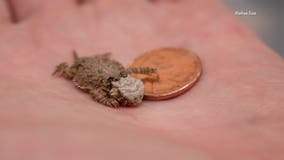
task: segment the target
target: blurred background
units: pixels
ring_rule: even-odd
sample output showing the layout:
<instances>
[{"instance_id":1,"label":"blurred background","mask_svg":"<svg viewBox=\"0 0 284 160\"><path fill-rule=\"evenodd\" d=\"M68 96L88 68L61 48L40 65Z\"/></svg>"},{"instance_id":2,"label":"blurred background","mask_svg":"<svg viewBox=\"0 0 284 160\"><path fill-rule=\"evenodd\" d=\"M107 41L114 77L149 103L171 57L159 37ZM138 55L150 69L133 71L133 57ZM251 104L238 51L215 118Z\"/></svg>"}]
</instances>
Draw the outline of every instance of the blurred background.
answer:
<instances>
[{"instance_id":1,"label":"blurred background","mask_svg":"<svg viewBox=\"0 0 284 160\"><path fill-rule=\"evenodd\" d=\"M277 52L284 58L284 0L225 0L226 4L232 9L233 15L236 12L250 12L252 15L236 15L240 18L257 33L262 40L269 46ZM252 14L256 13L256 15Z\"/></svg>"}]
</instances>

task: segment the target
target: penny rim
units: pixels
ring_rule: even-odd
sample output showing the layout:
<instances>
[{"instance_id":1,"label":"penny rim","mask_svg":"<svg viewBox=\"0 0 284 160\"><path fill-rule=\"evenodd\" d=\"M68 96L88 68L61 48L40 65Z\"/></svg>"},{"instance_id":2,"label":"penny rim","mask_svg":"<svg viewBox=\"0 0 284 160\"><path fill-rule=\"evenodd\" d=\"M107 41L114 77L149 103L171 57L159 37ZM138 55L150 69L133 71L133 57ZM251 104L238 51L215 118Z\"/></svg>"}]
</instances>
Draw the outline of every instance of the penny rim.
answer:
<instances>
[{"instance_id":1,"label":"penny rim","mask_svg":"<svg viewBox=\"0 0 284 160\"><path fill-rule=\"evenodd\" d=\"M137 67L146 65L154 68L158 66L158 70L159 69L163 72L161 76L169 77L176 83L170 84L171 82L165 78L160 82L155 83L154 81L152 84L153 89L155 84L158 88L160 84L166 87L161 91L150 91L147 87L147 83L149 87L149 82L143 81L146 87L144 97L148 100L163 100L173 98L178 96L192 88L194 84L198 81L201 75L202 71L201 62L199 57L191 51L181 48L161 48L148 52L134 60L133 64L130 65L130 67ZM177 78L173 76L165 75L167 70L172 71L172 69L169 69L169 66L176 67L178 72L180 72L185 78L184 79L175 81ZM163 58L163 54L167 54L165 60L156 60L159 62L155 62L155 59L159 59L159 55ZM183 68L180 63L186 63L187 68ZM166 67L160 68L159 67L160 66L154 63L161 63L159 64ZM142 78L134 74L134 77L141 79ZM167 88L167 84L168 82L170 87ZM168 66L164 64L170 63Z\"/></svg>"}]
</instances>

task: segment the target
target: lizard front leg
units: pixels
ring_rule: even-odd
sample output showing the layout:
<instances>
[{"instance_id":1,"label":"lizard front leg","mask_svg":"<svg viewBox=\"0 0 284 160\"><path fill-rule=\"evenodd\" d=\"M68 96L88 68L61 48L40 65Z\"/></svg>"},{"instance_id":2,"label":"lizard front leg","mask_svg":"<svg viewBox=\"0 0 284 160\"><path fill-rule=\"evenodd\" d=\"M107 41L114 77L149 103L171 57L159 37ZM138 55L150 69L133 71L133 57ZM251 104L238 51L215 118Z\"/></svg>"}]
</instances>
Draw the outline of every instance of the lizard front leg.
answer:
<instances>
[{"instance_id":1,"label":"lizard front leg","mask_svg":"<svg viewBox=\"0 0 284 160\"><path fill-rule=\"evenodd\" d=\"M107 92L102 89L94 89L90 91L91 94L94 99L98 102L105 105L110 107L117 108L120 106L118 101L114 98L110 97Z\"/></svg>"}]
</instances>

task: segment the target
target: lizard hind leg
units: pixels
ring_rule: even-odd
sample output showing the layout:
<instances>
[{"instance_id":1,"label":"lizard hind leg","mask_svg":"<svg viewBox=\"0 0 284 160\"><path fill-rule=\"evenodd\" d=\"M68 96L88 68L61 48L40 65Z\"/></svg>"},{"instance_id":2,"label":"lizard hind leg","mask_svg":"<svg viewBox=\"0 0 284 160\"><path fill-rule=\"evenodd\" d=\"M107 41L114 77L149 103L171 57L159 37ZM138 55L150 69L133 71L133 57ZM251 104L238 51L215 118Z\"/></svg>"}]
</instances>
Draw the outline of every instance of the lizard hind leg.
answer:
<instances>
[{"instance_id":1,"label":"lizard hind leg","mask_svg":"<svg viewBox=\"0 0 284 160\"><path fill-rule=\"evenodd\" d=\"M68 79L72 79L73 77L73 76L70 71L70 69L67 63L66 62L62 62L64 63L59 64L56 68L54 72L51 74L55 76L60 76Z\"/></svg>"}]
</instances>

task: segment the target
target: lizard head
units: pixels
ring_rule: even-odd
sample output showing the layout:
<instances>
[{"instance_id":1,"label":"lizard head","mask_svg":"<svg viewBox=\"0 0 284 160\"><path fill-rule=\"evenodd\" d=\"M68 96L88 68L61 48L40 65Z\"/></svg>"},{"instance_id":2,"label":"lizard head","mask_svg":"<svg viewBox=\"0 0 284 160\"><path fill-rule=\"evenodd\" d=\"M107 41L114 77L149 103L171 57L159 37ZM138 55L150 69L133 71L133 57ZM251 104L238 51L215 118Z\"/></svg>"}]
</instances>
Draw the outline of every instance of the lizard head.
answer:
<instances>
[{"instance_id":1,"label":"lizard head","mask_svg":"<svg viewBox=\"0 0 284 160\"><path fill-rule=\"evenodd\" d=\"M137 105L142 102L142 101L144 94L144 85L142 81L133 77L130 75L129 75L125 77L121 77L118 81L111 82L115 89L116 88L119 92L121 97L117 99L122 99L120 100L119 100L122 104L127 106L132 105Z\"/></svg>"}]
</instances>

